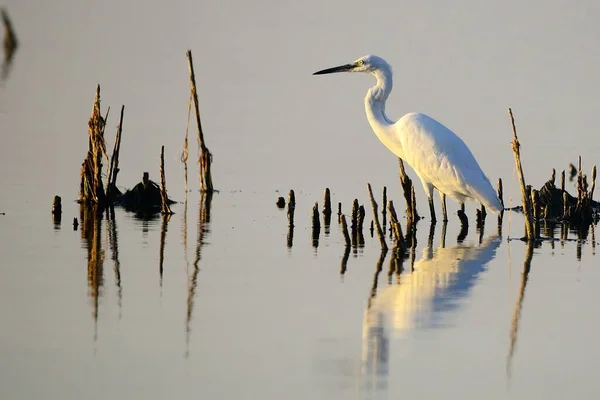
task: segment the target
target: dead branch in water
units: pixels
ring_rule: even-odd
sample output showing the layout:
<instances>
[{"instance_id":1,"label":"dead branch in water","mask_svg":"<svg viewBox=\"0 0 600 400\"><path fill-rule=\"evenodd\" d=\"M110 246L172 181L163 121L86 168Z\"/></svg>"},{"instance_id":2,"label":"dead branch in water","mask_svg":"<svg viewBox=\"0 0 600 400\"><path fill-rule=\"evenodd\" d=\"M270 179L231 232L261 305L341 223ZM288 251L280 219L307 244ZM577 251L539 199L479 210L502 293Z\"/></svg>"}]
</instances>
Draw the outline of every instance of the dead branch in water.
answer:
<instances>
[{"instance_id":1,"label":"dead branch in water","mask_svg":"<svg viewBox=\"0 0 600 400\"><path fill-rule=\"evenodd\" d=\"M378 207L373 195L370 183L367 185L370 198L372 207L373 217L375 223L376 229L380 242L382 250L387 251L388 247L385 240L385 236L383 232L379 221L378 212Z\"/></svg>"},{"instance_id":2,"label":"dead branch in water","mask_svg":"<svg viewBox=\"0 0 600 400\"><path fill-rule=\"evenodd\" d=\"M198 99L191 49L186 52L188 60L190 79L191 92L194 100L195 113L198 130L198 144L200 148L199 161L201 184L201 190L207 192L211 193L214 191L211 173L211 169L212 155L206 146L200 118Z\"/></svg>"},{"instance_id":3,"label":"dead branch in water","mask_svg":"<svg viewBox=\"0 0 600 400\"><path fill-rule=\"evenodd\" d=\"M403 253L406 251L406 248L403 235L401 226L398 220L396 212L392 201L390 200L388 204L388 209L390 216L390 227L394 233L394 247L398 249Z\"/></svg>"},{"instance_id":4,"label":"dead branch in water","mask_svg":"<svg viewBox=\"0 0 600 400\"><path fill-rule=\"evenodd\" d=\"M407 176L402 159L398 158L398 162L400 171L400 179L403 190L406 203L406 215L409 222L413 222L410 225L418 220L419 218L416 207L416 201L413 194L414 190L413 184L411 179Z\"/></svg>"},{"instance_id":5,"label":"dead branch in water","mask_svg":"<svg viewBox=\"0 0 600 400\"><path fill-rule=\"evenodd\" d=\"M110 161L108 180L106 190L108 201L110 204L114 201L116 197L120 196L121 194L116 185L117 177L119 171L120 171L118 167L119 163L119 158L121 142L122 131L124 112L124 104L121 109L119 125L118 127L113 150Z\"/></svg>"},{"instance_id":6,"label":"dead branch in water","mask_svg":"<svg viewBox=\"0 0 600 400\"><path fill-rule=\"evenodd\" d=\"M101 117L100 104L100 85L97 86L92 113L88 125L88 132L89 136L88 145L88 154L82 165L79 201L82 203L93 204L98 204L102 209L105 205L106 197L102 180L102 158L106 153L106 147L104 138L105 118Z\"/></svg>"},{"instance_id":7,"label":"dead branch in water","mask_svg":"<svg viewBox=\"0 0 600 400\"><path fill-rule=\"evenodd\" d=\"M518 140L517 133L512 111L509 107L508 111L510 119L514 138L512 142L512 147L515 159L515 163L520 183L523 208L525 217L526 239L527 241L531 241L535 240L535 233L531 208L530 196L527 193L524 175L521 162L520 153L520 144Z\"/></svg>"},{"instance_id":8,"label":"dead branch in water","mask_svg":"<svg viewBox=\"0 0 600 400\"><path fill-rule=\"evenodd\" d=\"M161 148L160 165L161 189L160 194L161 192L161 213L164 215L170 215L174 213L170 208L167 193L166 185L166 181L164 169L164 144Z\"/></svg>"}]
</instances>

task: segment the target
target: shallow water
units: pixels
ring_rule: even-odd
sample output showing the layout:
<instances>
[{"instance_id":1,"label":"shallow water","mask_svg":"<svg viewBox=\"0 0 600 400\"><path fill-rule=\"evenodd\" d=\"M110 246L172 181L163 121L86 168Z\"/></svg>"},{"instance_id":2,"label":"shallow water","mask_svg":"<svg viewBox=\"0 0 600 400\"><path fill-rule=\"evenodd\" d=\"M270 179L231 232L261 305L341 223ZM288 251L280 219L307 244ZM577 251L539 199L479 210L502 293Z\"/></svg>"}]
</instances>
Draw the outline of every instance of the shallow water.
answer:
<instances>
[{"instance_id":1,"label":"shallow water","mask_svg":"<svg viewBox=\"0 0 600 400\"><path fill-rule=\"evenodd\" d=\"M323 226L316 248L311 237L310 216L315 200L321 205L325 186L331 188L334 207L341 201L347 214L355 197L367 208L366 226L372 218L365 185L370 181L379 204L384 184L403 221L404 203L395 158L373 137L360 100L371 81L355 75L312 77L312 71L350 61L366 53L380 54L394 65L396 87L387 106L392 118L413 110L426 111L460 133L492 180L503 177L507 204L516 205L520 196L513 167L507 106L513 107L520 135L527 181L539 188L554 169L563 170L581 153L586 171L596 161L595 108L597 9L594 3L544 2L542 6L499 5L461 0L448 9L432 4L336 2L323 3L147 2L143 9L132 2L7 2L21 45L0 88L0 183L0 338L0 397L9 399L50 398L158 398L192 396L212 398L457 398L593 398L600 393L596 380L600 351L595 341L599 326L592 308L598 301L594 230L582 241L572 232L562 241L559 227L550 230L558 240L544 242L529 253L526 244L506 239L523 235L522 216L507 212L499 235L494 214L488 216L483 234L475 227L473 203L466 208L472 224L461 242L455 202L449 202L450 221L444 236L439 222L430 243L429 217L418 223L415 248L399 263L390 251L382 255L378 239L365 230L365 247L351 249L346 262L344 243L335 214L329 228ZM119 186L134 187L145 170L157 181L160 146L165 144L168 193L179 202L171 219L141 220L119 209L99 222L84 223L76 202L80 167L87 149L87 125L96 83L102 84L102 110L111 107L106 138L111 149L119 107L126 104ZM194 125L190 131L189 194L185 194L183 169L179 161L185 132L189 91L185 49L194 51L204 129L213 157L214 184L220 191L208 201L198 193ZM290 247L286 212L274 204L292 188L297 193L296 225ZM54 225L50 213L53 195L63 196L62 224ZM419 212L428 210L421 187L416 185ZM81 224L75 232L71 224L76 216Z\"/></svg>"}]
</instances>

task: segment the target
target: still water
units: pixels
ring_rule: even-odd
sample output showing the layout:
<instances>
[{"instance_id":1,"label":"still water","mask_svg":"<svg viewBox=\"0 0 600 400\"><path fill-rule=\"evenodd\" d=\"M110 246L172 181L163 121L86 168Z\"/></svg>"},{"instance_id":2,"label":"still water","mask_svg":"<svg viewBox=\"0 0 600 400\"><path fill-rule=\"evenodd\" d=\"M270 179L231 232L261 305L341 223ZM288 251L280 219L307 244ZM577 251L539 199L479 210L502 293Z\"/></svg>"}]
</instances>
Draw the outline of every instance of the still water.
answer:
<instances>
[{"instance_id":1,"label":"still water","mask_svg":"<svg viewBox=\"0 0 600 400\"><path fill-rule=\"evenodd\" d=\"M586 172L597 160L596 118L599 54L596 50L600 12L595 2L568 3L554 0L530 6L461 0L446 8L431 2L273 2L198 1L156 2L63 2L6 1L21 44L0 90L0 276L0 399L208 398L217 399L377 399L394 398L533 399L596 398L600 393L596 374L600 367L599 322L593 308L600 301L594 230L582 241L572 232L562 241L559 226L542 232L557 237L532 249L514 238L523 235L522 216L507 212L499 231L494 214L488 216L483 233L474 226L475 205L466 206L472 224L463 240L454 202L449 202L450 221L444 232L441 222L430 231L428 217L417 224L416 243L401 262L380 251L379 240L365 231L365 246L346 253L337 218L322 228L317 247L311 237L310 214L315 201L321 205L324 187L331 187L333 203L348 213L355 197L367 208L367 226L372 218L365 185L370 181L380 205L383 185L405 223L396 159L374 138L365 117L361 99L372 80L356 74L314 78L310 73L375 52L394 66L396 86L386 108L392 118L414 110L427 112L460 133L492 180L504 179L506 204L516 205L520 196L514 172L506 107L513 107L521 139L526 179L536 187L582 155ZM119 182L121 188L132 188L146 171L157 181L160 146L165 145L168 194L177 201L171 219L142 220L120 209L96 222L83 223L76 202L80 167L87 151L87 125L96 84L101 83L103 111L111 107L106 136L111 149L119 107L126 104ZM193 50L206 142L214 155L213 176L217 192L211 199L199 194L196 166L191 161L187 194L180 158L187 119L189 91L185 49ZM274 204L292 188L296 193L296 223L290 247L287 215ZM50 213L53 195L63 196L62 223L54 225ZM418 209L424 215L428 206L417 183ZM192 124L190 160L197 157ZM74 217L82 223L73 231Z\"/></svg>"}]
</instances>

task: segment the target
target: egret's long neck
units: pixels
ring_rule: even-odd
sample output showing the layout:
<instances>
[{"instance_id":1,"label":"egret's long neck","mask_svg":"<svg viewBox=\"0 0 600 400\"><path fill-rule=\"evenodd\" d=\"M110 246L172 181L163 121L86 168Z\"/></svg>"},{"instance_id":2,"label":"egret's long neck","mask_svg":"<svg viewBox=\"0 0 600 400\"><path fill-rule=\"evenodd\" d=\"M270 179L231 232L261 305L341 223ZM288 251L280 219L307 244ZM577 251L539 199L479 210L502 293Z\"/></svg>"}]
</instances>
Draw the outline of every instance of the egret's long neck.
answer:
<instances>
[{"instance_id":1,"label":"egret's long neck","mask_svg":"<svg viewBox=\"0 0 600 400\"><path fill-rule=\"evenodd\" d=\"M393 123L387 116L385 112L385 103L393 87L392 73L390 69L378 69L373 73L377 80L376 85L369 89L365 98L365 107L368 120L375 134L386 147L399 157L403 158L402 146L395 134L393 127Z\"/></svg>"}]
</instances>

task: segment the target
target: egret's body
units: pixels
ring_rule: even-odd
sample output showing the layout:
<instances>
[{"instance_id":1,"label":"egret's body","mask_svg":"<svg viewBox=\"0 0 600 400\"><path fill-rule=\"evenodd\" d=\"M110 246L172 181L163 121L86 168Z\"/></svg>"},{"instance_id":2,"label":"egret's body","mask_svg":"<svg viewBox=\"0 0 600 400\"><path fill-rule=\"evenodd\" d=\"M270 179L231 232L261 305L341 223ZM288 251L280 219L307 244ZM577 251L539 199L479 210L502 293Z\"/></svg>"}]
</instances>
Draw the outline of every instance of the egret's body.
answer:
<instances>
[{"instance_id":1,"label":"egret's body","mask_svg":"<svg viewBox=\"0 0 600 400\"><path fill-rule=\"evenodd\" d=\"M377 80L376 85L369 89L365 98L365 107L368 120L377 137L392 152L411 166L421 181L429 201L433 219L435 220L435 214L433 210L433 188L441 193L453 198L462 204L469 199L474 199L496 214L502 210L502 205L488 178L482 170L472 153L463 141L449 129L429 116L419 113L408 113L394 123L385 114L385 103L392 89L392 69L386 61L376 56L365 56L352 63L316 72L315 74L322 74L338 72L365 72L373 74Z\"/></svg>"}]
</instances>

